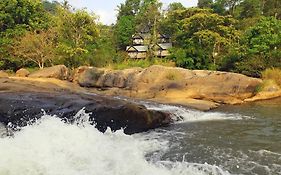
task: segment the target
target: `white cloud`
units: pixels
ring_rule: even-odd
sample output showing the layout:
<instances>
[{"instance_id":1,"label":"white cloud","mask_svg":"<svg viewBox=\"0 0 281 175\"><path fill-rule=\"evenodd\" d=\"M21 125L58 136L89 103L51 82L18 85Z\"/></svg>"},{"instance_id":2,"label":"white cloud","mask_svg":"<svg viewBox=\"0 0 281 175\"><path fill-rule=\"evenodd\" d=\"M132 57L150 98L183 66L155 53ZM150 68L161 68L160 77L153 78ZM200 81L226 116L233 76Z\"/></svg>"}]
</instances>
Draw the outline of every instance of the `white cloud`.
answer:
<instances>
[{"instance_id":1,"label":"white cloud","mask_svg":"<svg viewBox=\"0 0 281 175\"><path fill-rule=\"evenodd\" d=\"M113 11L115 12L111 12L111 13L105 10L104 10L99 9L95 11L95 15L96 13L99 17L99 21L104 24L111 25L109 24L115 23L116 19L117 12Z\"/></svg>"}]
</instances>

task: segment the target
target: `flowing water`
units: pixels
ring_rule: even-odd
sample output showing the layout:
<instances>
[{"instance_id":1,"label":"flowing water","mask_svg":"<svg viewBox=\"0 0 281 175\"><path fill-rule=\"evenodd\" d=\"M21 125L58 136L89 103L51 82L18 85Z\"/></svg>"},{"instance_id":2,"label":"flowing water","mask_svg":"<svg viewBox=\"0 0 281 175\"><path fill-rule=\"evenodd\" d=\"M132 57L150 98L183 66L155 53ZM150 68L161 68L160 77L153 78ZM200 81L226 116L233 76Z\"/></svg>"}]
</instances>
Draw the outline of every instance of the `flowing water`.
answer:
<instances>
[{"instance_id":1,"label":"flowing water","mask_svg":"<svg viewBox=\"0 0 281 175\"><path fill-rule=\"evenodd\" d=\"M120 131L113 133L108 129L106 133L101 133L87 122L88 115L82 109L76 116L77 120L76 124L68 124L53 116L46 115L34 124L21 129L10 137L1 137L0 142L0 175L227 175L231 174L260 175L281 175L281 99L269 102L254 103L240 106L227 106L211 112L201 112L176 106L164 105L142 102L141 103L151 109L167 111L173 114L178 121L169 127L158 129L148 132L129 136ZM4 131L3 126L0 125L0 137Z\"/></svg>"}]
</instances>

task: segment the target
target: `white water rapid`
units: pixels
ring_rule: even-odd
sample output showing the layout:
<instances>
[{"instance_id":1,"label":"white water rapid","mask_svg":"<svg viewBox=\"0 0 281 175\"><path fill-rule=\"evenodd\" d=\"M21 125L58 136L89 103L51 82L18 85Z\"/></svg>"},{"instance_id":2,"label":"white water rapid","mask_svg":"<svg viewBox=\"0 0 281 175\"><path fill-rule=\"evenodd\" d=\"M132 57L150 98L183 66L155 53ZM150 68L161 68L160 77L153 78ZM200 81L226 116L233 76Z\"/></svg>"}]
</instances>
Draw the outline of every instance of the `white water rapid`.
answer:
<instances>
[{"instance_id":1,"label":"white water rapid","mask_svg":"<svg viewBox=\"0 0 281 175\"><path fill-rule=\"evenodd\" d=\"M228 175L229 173L217 166L208 164L190 163L184 161L180 162L175 162L167 160L153 159L149 159L147 155L152 154L160 154L169 148L167 141L162 141L147 137L148 134L138 134L130 136L126 135L121 131L113 133L108 129L104 134L100 132L92 126L85 122L88 116L82 109L77 115L77 124L68 124L53 116L45 115L34 124L23 128L19 131L14 133L13 137L0 138L0 175Z\"/></svg>"}]
</instances>

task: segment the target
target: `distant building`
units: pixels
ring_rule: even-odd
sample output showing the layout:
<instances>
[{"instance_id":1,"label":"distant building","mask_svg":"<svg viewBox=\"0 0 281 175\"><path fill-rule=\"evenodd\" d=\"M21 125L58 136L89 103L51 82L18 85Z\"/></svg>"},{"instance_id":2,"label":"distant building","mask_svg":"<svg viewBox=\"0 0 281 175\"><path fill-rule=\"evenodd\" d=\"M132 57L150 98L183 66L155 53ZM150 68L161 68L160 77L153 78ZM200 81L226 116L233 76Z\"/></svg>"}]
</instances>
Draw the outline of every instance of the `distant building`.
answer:
<instances>
[{"instance_id":1,"label":"distant building","mask_svg":"<svg viewBox=\"0 0 281 175\"><path fill-rule=\"evenodd\" d=\"M130 58L138 59L142 59L147 57L148 47L149 46L140 45L136 45L134 46L127 46L127 49L126 50Z\"/></svg>"},{"instance_id":2,"label":"distant building","mask_svg":"<svg viewBox=\"0 0 281 175\"><path fill-rule=\"evenodd\" d=\"M170 37L167 36L162 34L158 34L157 37L157 44L152 45L148 43L151 43L152 37L150 33L137 33L132 36L132 44L131 46L127 46L126 51L128 54L130 58L137 59L143 59L147 57L149 49L153 50L154 55L162 58L167 56L170 55L169 50L172 46L172 44L170 41Z\"/></svg>"},{"instance_id":3,"label":"distant building","mask_svg":"<svg viewBox=\"0 0 281 175\"><path fill-rule=\"evenodd\" d=\"M172 47L172 43L159 43L157 44L152 46L152 50L154 50L154 55L158 57L166 57L170 55L169 49Z\"/></svg>"}]
</instances>

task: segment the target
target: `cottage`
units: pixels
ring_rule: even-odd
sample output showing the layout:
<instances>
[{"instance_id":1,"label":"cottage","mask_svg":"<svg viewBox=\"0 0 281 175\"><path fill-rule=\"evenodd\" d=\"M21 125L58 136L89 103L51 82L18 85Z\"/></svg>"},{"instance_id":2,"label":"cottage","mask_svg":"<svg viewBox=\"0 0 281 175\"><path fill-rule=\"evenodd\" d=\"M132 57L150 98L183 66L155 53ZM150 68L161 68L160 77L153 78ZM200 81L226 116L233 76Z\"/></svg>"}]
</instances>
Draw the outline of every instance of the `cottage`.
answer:
<instances>
[{"instance_id":1,"label":"cottage","mask_svg":"<svg viewBox=\"0 0 281 175\"><path fill-rule=\"evenodd\" d=\"M157 42L160 43L169 43L170 41L170 37L167 35L162 34L158 34L157 38Z\"/></svg>"},{"instance_id":2,"label":"cottage","mask_svg":"<svg viewBox=\"0 0 281 175\"><path fill-rule=\"evenodd\" d=\"M144 37L140 34L135 34L132 36L133 44L134 45L143 45L144 43Z\"/></svg>"},{"instance_id":3,"label":"cottage","mask_svg":"<svg viewBox=\"0 0 281 175\"><path fill-rule=\"evenodd\" d=\"M135 59L139 59L146 58L149 50L154 51L154 55L158 57L165 57L169 55L170 55L169 50L168 49L172 47L172 43L170 43L170 37L166 36L168 35L158 34L157 37L157 44L152 45L152 38L153 36L149 33L137 33L133 35L132 36L132 44L131 46L127 46L126 51L128 53L129 57Z\"/></svg>"},{"instance_id":4,"label":"cottage","mask_svg":"<svg viewBox=\"0 0 281 175\"><path fill-rule=\"evenodd\" d=\"M129 57L135 59L141 59L146 58L148 49L148 46L144 46L137 45L133 46L127 46L126 51L127 52L128 52Z\"/></svg>"},{"instance_id":5,"label":"cottage","mask_svg":"<svg viewBox=\"0 0 281 175\"><path fill-rule=\"evenodd\" d=\"M172 43L160 43L159 44L155 44L153 47L152 45L152 49L154 50L154 55L158 57L165 57L170 55L169 49L172 47Z\"/></svg>"}]
</instances>

